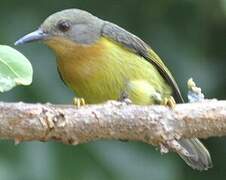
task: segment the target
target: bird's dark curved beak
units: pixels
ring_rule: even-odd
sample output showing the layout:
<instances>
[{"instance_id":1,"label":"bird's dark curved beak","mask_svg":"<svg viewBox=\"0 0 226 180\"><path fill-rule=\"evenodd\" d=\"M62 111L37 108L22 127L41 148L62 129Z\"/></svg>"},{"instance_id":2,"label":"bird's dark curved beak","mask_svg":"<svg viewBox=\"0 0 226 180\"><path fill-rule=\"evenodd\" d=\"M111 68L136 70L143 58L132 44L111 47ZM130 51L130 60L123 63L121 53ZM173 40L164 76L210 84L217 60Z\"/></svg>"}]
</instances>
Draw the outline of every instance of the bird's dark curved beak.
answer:
<instances>
[{"instance_id":1,"label":"bird's dark curved beak","mask_svg":"<svg viewBox=\"0 0 226 180\"><path fill-rule=\"evenodd\" d=\"M35 31L26 35L15 42L15 45L19 45L32 42L37 41L43 40L47 38L47 34L45 33L40 29L39 29Z\"/></svg>"}]
</instances>

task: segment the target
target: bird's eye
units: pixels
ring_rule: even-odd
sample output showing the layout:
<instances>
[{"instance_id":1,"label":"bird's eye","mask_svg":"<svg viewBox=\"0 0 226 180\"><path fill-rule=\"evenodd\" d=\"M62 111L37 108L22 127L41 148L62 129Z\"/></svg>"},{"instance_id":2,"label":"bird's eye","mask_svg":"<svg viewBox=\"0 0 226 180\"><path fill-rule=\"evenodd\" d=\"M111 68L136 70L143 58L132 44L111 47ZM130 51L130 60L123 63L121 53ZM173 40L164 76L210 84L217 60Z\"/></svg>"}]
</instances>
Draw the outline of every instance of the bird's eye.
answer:
<instances>
[{"instance_id":1,"label":"bird's eye","mask_svg":"<svg viewBox=\"0 0 226 180\"><path fill-rule=\"evenodd\" d=\"M67 32L69 29L70 31L71 23L67 21L60 21L57 26L58 26L58 29L63 32Z\"/></svg>"}]
</instances>

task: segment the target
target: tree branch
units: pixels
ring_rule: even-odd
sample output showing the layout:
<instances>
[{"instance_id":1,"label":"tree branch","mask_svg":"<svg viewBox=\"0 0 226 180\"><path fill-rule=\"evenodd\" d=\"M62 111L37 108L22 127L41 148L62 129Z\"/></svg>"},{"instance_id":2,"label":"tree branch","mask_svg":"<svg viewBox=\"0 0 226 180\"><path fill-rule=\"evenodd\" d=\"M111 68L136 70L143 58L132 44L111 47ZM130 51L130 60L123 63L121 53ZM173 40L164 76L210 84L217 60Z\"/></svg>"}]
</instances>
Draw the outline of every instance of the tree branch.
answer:
<instances>
[{"instance_id":1,"label":"tree branch","mask_svg":"<svg viewBox=\"0 0 226 180\"><path fill-rule=\"evenodd\" d=\"M128 105L120 102L110 101L104 104L96 105L91 105L78 108L68 105L35 104L15 103L0 103L0 139L13 139L17 144L21 141L31 141L35 140L44 141L55 140L74 145L100 139L121 139L137 141L141 141L149 144L158 145L175 150L179 150L175 140L182 138L207 138L213 136L221 136L226 135L226 101L206 100L200 103L184 104L179 104L173 109L163 106L146 106Z\"/></svg>"}]
</instances>

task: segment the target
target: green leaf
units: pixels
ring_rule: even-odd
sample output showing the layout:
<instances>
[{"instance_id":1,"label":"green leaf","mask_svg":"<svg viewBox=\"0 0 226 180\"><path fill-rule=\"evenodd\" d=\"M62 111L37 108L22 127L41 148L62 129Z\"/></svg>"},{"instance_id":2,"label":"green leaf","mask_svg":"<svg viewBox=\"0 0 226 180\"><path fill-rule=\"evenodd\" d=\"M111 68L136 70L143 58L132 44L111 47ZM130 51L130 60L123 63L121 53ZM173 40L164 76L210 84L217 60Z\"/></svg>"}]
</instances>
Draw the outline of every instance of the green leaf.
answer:
<instances>
[{"instance_id":1,"label":"green leaf","mask_svg":"<svg viewBox=\"0 0 226 180\"><path fill-rule=\"evenodd\" d=\"M4 92L9 90L18 85L30 85L32 81L33 71L31 64L25 56L16 50L8 46L2 45L0 45L0 92Z\"/></svg>"}]
</instances>

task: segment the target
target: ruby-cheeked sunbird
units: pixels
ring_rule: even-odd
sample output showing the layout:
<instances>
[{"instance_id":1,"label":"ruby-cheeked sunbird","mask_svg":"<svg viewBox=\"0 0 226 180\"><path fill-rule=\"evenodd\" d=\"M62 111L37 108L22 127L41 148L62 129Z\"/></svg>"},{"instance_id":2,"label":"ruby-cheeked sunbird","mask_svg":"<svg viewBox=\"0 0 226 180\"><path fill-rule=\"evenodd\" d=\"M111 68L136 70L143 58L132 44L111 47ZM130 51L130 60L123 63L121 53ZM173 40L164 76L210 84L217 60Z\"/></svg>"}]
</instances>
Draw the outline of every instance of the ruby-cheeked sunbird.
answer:
<instances>
[{"instance_id":1,"label":"ruby-cheeked sunbird","mask_svg":"<svg viewBox=\"0 0 226 180\"><path fill-rule=\"evenodd\" d=\"M118 100L124 95L135 104L141 105L162 104L173 97L177 103L183 103L183 99L176 83L171 73L156 53L141 39L113 23L100 19L85 11L77 9L68 9L56 13L48 17L37 30L19 39L15 44L17 45L35 41L42 41L54 51L57 57L57 65L59 73L63 80L75 93L77 97L85 100L87 104L100 103L109 100ZM181 146L186 149L189 155L185 155L178 152L182 159L191 167L198 170L206 170L212 166L211 158L208 151L198 139L184 139L178 141Z\"/></svg>"}]
</instances>

